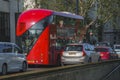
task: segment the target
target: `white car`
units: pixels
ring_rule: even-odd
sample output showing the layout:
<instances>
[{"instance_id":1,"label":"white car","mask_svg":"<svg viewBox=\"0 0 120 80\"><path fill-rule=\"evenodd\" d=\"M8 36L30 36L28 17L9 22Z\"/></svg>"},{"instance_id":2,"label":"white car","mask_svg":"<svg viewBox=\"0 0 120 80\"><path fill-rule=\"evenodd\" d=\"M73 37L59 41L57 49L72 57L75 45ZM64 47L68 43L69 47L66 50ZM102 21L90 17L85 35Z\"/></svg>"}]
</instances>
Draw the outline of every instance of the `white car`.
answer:
<instances>
[{"instance_id":1,"label":"white car","mask_svg":"<svg viewBox=\"0 0 120 80\"><path fill-rule=\"evenodd\" d=\"M119 45L117 44L114 45L114 50L116 53L117 55L118 53L118 58L120 58L120 43Z\"/></svg>"},{"instance_id":2,"label":"white car","mask_svg":"<svg viewBox=\"0 0 120 80\"><path fill-rule=\"evenodd\" d=\"M22 71L26 71L28 66L27 64L26 57L23 53L22 51L16 44L8 42L0 42L0 73L3 75L7 74L9 72Z\"/></svg>"},{"instance_id":3,"label":"white car","mask_svg":"<svg viewBox=\"0 0 120 80\"><path fill-rule=\"evenodd\" d=\"M91 52L92 54L94 50L94 46L87 43L80 44L78 43L72 43L74 44L70 44L66 45L66 46L62 54L61 59L61 65L68 64L73 64L82 63L91 62Z\"/></svg>"}]
</instances>

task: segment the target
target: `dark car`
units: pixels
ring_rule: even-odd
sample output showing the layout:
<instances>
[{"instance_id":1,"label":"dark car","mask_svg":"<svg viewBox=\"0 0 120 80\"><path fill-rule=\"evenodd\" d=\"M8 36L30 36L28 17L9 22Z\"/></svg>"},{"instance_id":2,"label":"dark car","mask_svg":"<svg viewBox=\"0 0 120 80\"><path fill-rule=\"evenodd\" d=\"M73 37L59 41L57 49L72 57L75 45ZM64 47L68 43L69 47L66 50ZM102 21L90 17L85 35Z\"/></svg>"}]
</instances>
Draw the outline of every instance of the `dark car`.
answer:
<instances>
[{"instance_id":1,"label":"dark car","mask_svg":"<svg viewBox=\"0 0 120 80\"><path fill-rule=\"evenodd\" d=\"M110 47L102 46L98 46L95 48L96 49L94 50L100 54L100 60L104 60L117 59L118 57L118 56L115 51L112 51L114 50Z\"/></svg>"}]
</instances>

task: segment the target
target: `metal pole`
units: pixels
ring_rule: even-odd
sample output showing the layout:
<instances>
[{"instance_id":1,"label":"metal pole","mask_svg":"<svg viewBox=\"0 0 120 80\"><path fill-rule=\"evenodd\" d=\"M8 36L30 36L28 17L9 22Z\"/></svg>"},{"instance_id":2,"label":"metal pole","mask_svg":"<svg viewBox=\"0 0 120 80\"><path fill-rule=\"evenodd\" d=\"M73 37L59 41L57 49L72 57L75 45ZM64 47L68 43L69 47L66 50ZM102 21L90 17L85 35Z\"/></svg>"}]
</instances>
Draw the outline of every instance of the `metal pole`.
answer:
<instances>
[{"instance_id":1,"label":"metal pole","mask_svg":"<svg viewBox=\"0 0 120 80\"><path fill-rule=\"evenodd\" d=\"M76 14L80 14L78 12L78 2L80 1L76 0Z\"/></svg>"},{"instance_id":2,"label":"metal pole","mask_svg":"<svg viewBox=\"0 0 120 80\"><path fill-rule=\"evenodd\" d=\"M17 0L17 4L18 12L19 14L19 0Z\"/></svg>"}]
</instances>

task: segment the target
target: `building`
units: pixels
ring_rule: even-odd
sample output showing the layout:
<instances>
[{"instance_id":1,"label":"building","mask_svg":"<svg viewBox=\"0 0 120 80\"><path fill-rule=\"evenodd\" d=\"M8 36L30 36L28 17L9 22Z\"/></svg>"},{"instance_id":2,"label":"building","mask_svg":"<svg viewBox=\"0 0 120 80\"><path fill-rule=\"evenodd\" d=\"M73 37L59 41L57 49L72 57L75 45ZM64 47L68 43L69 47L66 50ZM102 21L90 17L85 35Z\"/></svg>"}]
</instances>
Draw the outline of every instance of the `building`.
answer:
<instances>
[{"instance_id":1,"label":"building","mask_svg":"<svg viewBox=\"0 0 120 80\"><path fill-rule=\"evenodd\" d=\"M18 15L22 10L23 9L22 6L22 1L24 0L0 0L0 41L4 42L8 41L6 42L15 42L16 41L15 32L15 28L17 20Z\"/></svg>"},{"instance_id":2,"label":"building","mask_svg":"<svg viewBox=\"0 0 120 80\"><path fill-rule=\"evenodd\" d=\"M104 28L102 36L103 37L103 41L110 42L112 44L120 44L120 29L108 29Z\"/></svg>"},{"instance_id":3,"label":"building","mask_svg":"<svg viewBox=\"0 0 120 80\"><path fill-rule=\"evenodd\" d=\"M102 32L103 41L106 41L111 43L112 44L120 44L120 22L119 24L120 17L119 16L115 18L116 25L115 26L111 25L114 23L110 21L104 25L103 34Z\"/></svg>"}]
</instances>

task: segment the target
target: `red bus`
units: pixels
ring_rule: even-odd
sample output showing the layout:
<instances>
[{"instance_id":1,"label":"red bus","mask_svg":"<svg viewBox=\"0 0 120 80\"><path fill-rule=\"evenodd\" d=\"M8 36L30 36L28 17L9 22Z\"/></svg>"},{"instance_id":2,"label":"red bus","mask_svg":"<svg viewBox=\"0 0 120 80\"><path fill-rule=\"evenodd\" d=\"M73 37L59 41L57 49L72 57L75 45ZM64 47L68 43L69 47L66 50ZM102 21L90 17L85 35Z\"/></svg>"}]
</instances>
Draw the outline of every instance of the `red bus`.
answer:
<instances>
[{"instance_id":1,"label":"red bus","mask_svg":"<svg viewBox=\"0 0 120 80\"><path fill-rule=\"evenodd\" d=\"M18 19L16 31L16 35L19 41L18 41L21 46L27 55L26 54L27 60L29 65L53 65L60 64L60 60L62 48L65 44L69 43L73 40L78 40L76 39L75 39L77 35L77 30L80 26L83 20L83 17L81 16L66 12L57 12L52 10L42 9L31 9L33 10L28 10L24 12L20 15Z\"/></svg>"}]
</instances>

